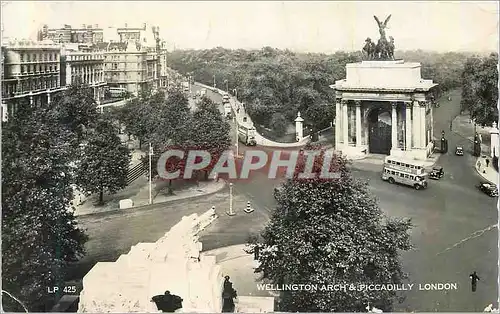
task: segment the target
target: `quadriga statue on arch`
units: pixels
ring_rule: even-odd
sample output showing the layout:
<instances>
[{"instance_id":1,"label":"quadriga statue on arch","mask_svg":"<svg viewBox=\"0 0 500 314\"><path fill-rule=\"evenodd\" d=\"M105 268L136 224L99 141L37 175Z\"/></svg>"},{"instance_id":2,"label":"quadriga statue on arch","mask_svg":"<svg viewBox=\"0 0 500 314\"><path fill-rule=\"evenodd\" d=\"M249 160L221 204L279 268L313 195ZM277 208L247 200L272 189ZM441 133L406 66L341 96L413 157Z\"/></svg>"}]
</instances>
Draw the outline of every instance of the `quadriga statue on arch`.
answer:
<instances>
[{"instance_id":1,"label":"quadriga statue on arch","mask_svg":"<svg viewBox=\"0 0 500 314\"><path fill-rule=\"evenodd\" d=\"M366 59L371 60L394 60L394 51L395 47L394 42L394 38L391 36L389 36L389 41L387 40L386 35L386 31L387 25L392 15L389 15L384 22L380 21L377 16L374 16L379 28L380 37L376 45L369 37L365 41L365 45L362 50L364 55Z\"/></svg>"}]
</instances>

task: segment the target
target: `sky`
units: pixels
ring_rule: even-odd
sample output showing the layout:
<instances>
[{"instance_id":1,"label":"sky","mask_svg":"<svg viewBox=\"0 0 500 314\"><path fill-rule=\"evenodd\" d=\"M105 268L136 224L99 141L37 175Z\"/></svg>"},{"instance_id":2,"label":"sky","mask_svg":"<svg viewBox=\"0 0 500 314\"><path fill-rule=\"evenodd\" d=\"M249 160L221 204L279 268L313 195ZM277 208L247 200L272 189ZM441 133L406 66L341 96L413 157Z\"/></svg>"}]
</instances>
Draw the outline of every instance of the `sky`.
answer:
<instances>
[{"instance_id":1,"label":"sky","mask_svg":"<svg viewBox=\"0 0 500 314\"><path fill-rule=\"evenodd\" d=\"M97 24L101 27L122 26L126 23L130 26L155 25L160 26L160 34L170 49L203 49L217 47L251 49L265 46L296 51L329 53L341 50L351 51L361 49L367 36L378 41L378 27L374 15L383 21L391 13L386 34L394 37L397 51L418 49L440 51L499 51L499 6L497 1L473 2L416 1L388 2L281 1L92 1L2 1L3 36L11 38L35 38L40 25L47 24L51 29L66 24L76 27L85 24Z\"/></svg>"}]
</instances>

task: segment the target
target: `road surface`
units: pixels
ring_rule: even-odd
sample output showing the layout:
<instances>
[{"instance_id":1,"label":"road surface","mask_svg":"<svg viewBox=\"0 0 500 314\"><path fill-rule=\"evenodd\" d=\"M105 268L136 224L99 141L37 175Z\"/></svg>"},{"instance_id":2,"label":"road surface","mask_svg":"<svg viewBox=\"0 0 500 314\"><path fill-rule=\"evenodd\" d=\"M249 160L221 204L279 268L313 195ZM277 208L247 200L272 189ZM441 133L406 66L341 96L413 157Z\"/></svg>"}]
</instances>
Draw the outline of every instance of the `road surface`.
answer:
<instances>
[{"instance_id":1,"label":"road surface","mask_svg":"<svg viewBox=\"0 0 500 314\"><path fill-rule=\"evenodd\" d=\"M439 181L430 181L428 189L419 191L407 187L388 184L380 180L380 165L361 161L353 165L353 176L369 181L369 188L378 199L382 210L390 217L411 217L414 224L411 234L414 250L402 254L403 267L409 274L409 280L416 285L430 283L456 283L459 290L443 291L419 291L415 288L406 294L404 302L395 306L396 311L482 311L485 306L496 301L498 293L497 287L497 243L498 229L494 227L497 222L496 198L490 198L476 190L474 186L480 179L473 167L474 158L467 153L462 158L450 154L442 156L438 162L445 169L445 177ZM246 242L250 234L258 232L264 227L275 204L272 194L274 186L279 185L279 180L269 180L266 173L258 172L251 175L251 180L234 182L234 207L237 215L231 218L223 213L229 206L227 189L211 196L157 205L147 209L125 214L104 214L79 218L80 224L87 229L90 239L87 245L88 254L72 272L72 278L80 278L98 261L111 261L128 252L131 246L139 242L155 242L183 216L196 212L201 213L215 205L220 217L201 234L204 250L212 249ZM449 128L449 121L458 109L444 102L435 112L436 130ZM470 291L469 274L476 270L481 279L475 294ZM466 149L465 140L457 136L448 135L449 148L462 143ZM256 212L246 215L242 210L249 200ZM221 98L209 91L208 95L220 104ZM248 148L241 147L242 152Z\"/></svg>"}]
</instances>

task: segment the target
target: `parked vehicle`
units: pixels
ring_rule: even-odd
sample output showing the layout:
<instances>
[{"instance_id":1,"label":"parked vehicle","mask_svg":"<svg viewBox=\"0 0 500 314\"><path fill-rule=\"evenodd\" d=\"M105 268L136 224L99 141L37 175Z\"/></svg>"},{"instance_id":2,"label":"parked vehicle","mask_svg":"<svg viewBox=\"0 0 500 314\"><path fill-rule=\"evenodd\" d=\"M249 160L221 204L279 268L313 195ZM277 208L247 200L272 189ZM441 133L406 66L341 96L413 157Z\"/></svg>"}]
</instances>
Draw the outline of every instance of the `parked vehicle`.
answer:
<instances>
[{"instance_id":1,"label":"parked vehicle","mask_svg":"<svg viewBox=\"0 0 500 314\"><path fill-rule=\"evenodd\" d=\"M488 182L480 182L476 187L481 191L491 197L498 197L498 189L496 185Z\"/></svg>"},{"instance_id":2,"label":"parked vehicle","mask_svg":"<svg viewBox=\"0 0 500 314\"><path fill-rule=\"evenodd\" d=\"M222 98L223 100L222 99L223 104L230 103L230 98L228 94L224 94Z\"/></svg>"},{"instance_id":3,"label":"parked vehicle","mask_svg":"<svg viewBox=\"0 0 500 314\"><path fill-rule=\"evenodd\" d=\"M461 146L457 146L455 152L456 155L459 156L463 156L463 147Z\"/></svg>"},{"instance_id":4,"label":"parked vehicle","mask_svg":"<svg viewBox=\"0 0 500 314\"><path fill-rule=\"evenodd\" d=\"M435 166L437 167L433 167L432 171L429 174L429 179L432 179L437 180L441 179L444 175L443 167L441 167Z\"/></svg>"}]
</instances>

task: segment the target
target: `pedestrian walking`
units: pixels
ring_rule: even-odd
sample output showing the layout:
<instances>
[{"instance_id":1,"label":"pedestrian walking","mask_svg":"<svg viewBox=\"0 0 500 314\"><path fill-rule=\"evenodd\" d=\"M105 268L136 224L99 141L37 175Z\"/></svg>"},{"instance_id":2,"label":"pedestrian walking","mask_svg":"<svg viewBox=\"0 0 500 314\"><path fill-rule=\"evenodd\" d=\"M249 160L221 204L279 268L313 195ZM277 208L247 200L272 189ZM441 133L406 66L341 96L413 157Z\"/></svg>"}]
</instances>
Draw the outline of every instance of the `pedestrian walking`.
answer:
<instances>
[{"instance_id":1,"label":"pedestrian walking","mask_svg":"<svg viewBox=\"0 0 500 314\"><path fill-rule=\"evenodd\" d=\"M471 284L472 292L475 292L477 288L477 281L481 280L480 279L477 274L475 270L469 277L471 278Z\"/></svg>"},{"instance_id":2,"label":"pedestrian walking","mask_svg":"<svg viewBox=\"0 0 500 314\"><path fill-rule=\"evenodd\" d=\"M490 162L490 160L488 159L486 159L486 167L488 167Z\"/></svg>"},{"instance_id":3,"label":"pedestrian walking","mask_svg":"<svg viewBox=\"0 0 500 314\"><path fill-rule=\"evenodd\" d=\"M452 122L454 121L450 121L450 132L452 129Z\"/></svg>"}]
</instances>

